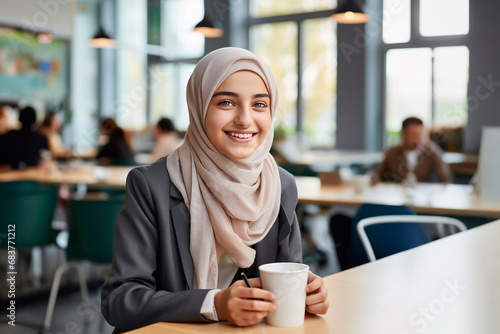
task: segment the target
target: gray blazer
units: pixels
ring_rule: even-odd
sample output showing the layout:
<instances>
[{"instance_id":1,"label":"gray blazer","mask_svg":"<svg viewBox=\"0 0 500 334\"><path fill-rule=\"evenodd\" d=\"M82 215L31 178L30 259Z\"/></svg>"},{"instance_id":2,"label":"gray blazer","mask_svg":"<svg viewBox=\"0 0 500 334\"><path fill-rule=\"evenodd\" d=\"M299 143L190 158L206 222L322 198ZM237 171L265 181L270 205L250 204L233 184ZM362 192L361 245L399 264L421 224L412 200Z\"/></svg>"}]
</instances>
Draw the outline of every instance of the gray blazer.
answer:
<instances>
[{"instance_id":1,"label":"gray blazer","mask_svg":"<svg viewBox=\"0 0 500 334\"><path fill-rule=\"evenodd\" d=\"M134 169L128 174L124 206L117 219L114 238L114 256L111 275L105 281L101 295L101 307L103 315L110 324L116 327L115 332L126 331L161 321L180 322L208 322L200 313L201 306L209 290L193 289L193 263L190 254L190 214L179 191L171 182L166 166L166 158L164 157L152 164ZM280 167L279 172L281 180L281 203L278 218L264 239L254 245L256 256L254 263L251 267L239 270L235 277L236 280L242 270L250 277L259 277L258 266L265 263L286 261L301 262L302 256L300 232L295 211L297 200L297 191L294 177Z\"/></svg>"}]
</instances>

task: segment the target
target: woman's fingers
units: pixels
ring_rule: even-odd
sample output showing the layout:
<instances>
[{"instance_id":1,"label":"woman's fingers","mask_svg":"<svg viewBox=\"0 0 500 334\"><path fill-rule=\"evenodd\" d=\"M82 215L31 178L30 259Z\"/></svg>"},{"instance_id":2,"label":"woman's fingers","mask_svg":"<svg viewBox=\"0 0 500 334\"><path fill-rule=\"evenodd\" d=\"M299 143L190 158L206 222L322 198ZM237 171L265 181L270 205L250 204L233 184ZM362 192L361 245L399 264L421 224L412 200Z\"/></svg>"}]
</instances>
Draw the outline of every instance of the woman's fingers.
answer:
<instances>
[{"instance_id":1,"label":"woman's fingers","mask_svg":"<svg viewBox=\"0 0 500 334\"><path fill-rule=\"evenodd\" d=\"M243 285L238 281L227 289L223 290L216 294L214 301L215 306L220 320L226 320L238 326L248 326L259 322L271 311L277 309L273 302L277 298L273 293L259 288L249 288Z\"/></svg>"},{"instance_id":2,"label":"woman's fingers","mask_svg":"<svg viewBox=\"0 0 500 334\"><path fill-rule=\"evenodd\" d=\"M328 310L329 306L329 302L330 301L326 300L322 302L317 304L311 305L306 305L306 310L308 313L315 314L326 314Z\"/></svg>"},{"instance_id":3,"label":"woman's fingers","mask_svg":"<svg viewBox=\"0 0 500 334\"><path fill-rule=\"evenodd\" d=\"M309 293L313 292L317 290L322 286L324 285L323 279L309 271L308 278L308 283L306 287L306 292Z\"/></svg>"},{"instance_id":4,"label":"woman's fingers","mask_svg":"<svg viewBox=\"0 0 500 334\"><path fill-rule=\"evenodd\" d=\"M308 284L306 287L307 296L306 297L306 311L313 314L325 314L329 307L328 296L328 292L325 286L322 278L316 275L309 271L308 280Z\"/></svg>"}]
</instances>

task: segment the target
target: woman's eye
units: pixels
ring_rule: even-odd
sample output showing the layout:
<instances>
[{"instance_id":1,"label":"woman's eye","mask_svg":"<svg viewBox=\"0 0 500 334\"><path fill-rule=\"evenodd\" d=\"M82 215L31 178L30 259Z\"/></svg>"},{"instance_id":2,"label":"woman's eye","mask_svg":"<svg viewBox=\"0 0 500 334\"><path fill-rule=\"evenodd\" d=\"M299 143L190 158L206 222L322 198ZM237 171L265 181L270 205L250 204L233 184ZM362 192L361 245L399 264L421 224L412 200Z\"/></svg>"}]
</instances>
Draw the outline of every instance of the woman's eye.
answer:
<instances>
[{"instance_id":1,"label":"woman's eye","mask_svg":"<svg viewBox=\"0 0 500 334\"><path fill-rule=\"evenodd\" d=\"M255 107L260 108L266 108L267 106L267 104L263 102L256 102L254 105Z\"/></svg>"},{"instance_id":2,"label":"woman's eye","mask_svg":"<svg viewBox=\"0 0 500 334\"><path fill-rule=\"evenodd\" d=\"M222 100L224 101L220 101L218 104L218 105L223 106L231 106L233 105L231 101L227 100Z\"/></svg>"}]
</instances>

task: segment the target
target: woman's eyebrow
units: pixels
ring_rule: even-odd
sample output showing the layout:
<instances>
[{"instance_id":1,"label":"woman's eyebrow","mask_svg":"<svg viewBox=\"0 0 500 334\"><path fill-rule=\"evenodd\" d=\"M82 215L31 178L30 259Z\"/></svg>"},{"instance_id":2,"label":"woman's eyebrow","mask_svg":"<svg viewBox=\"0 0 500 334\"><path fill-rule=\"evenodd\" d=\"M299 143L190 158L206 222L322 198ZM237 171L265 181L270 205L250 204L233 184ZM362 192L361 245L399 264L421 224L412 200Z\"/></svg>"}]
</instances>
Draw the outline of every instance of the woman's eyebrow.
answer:
<instances>
[{"instance_id":1,"label":"woman's eyebrow","mask_svg":"<svg viewBox=\"0 0 500 334\"><path fill-rule=\"evenodd\" d=\"M216 93L211 97L215 97L221 95L237 97L238 97L240 96L236 93L228 91L221 91Z\"/></svg>"},{"instance_id":2,"label":"woman's eyebrow","mask_svg":"<svg viewBox=\"0 0 500 334\"><path fill-rule=\"evenodd\" d=\"M235 93L236 92L225 91L221 91L216 93L211 98L222 95L227 96L239 97L239 94ZM260 93L254 95L253 98L270 98L269 94L267 93Z\"/></svg>"}]
</instances>

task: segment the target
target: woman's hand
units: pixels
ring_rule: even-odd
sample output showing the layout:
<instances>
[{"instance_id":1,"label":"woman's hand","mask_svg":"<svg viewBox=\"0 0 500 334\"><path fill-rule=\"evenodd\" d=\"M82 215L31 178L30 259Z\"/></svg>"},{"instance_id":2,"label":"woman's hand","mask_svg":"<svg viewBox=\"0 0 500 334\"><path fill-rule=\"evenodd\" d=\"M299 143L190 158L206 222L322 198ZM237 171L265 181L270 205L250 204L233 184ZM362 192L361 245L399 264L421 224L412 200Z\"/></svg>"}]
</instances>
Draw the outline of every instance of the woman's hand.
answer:
<instances>
[{"instance_id":1,"label":"woman's hand","mask_svg":"<svg viewBox=\"0 0 500 334\"><path fill-rule=\"evenodd\" d=\"M228 288L217 293L214 299L214 303L219 321L227 321L237 326L247 326L259 323L263 318L267 316L268 312L277 309L273 303L276 299L276 295L268 291L262 289L261 278L253 278L249 280L253 288L248 288L243 280L239 280L234 283Z\"/></svg>"},{"instance_id":2,"label":"woman's hand","mask_svg":"<svg viewBox=\"0 0 500 334\"><path fill-rule=\"evenodd\" d=\"M328 292L325 286L322 278L316 275L309 271L308 278L308 283L306 287L306 294L307 292L306 301L306 311L312 314L325 314L329 307L329 302L327 298L328 296Z\"/></svg>"}]
</instances>

